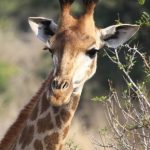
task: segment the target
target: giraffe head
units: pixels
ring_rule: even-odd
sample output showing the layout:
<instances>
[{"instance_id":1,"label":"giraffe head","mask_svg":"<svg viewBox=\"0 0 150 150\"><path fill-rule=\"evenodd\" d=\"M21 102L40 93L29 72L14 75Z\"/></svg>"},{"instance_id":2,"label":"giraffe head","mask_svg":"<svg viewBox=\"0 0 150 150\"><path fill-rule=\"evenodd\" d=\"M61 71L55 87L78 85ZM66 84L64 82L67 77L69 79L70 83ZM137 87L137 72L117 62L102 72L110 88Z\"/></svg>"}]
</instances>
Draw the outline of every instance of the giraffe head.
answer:
<instances>
[{"instance_id":1,"label":"giraffe head","mask_svg":"<svg viewBox=\"0 0 150 150\"><path fill-rule=\"evenodd\" d=\"M53 62L54 66L53 71L53 79L50 86L50 91L48 95L51 104L57 106L63 105L68 103L70 99L69 99L72 93L80 93L82 88L85 81L92 77L96 70L97 62L97 54L101 48L105 46L113 48L117 48L117 47L125 42L136 33L139 28L140 27L136 25L126 24L113 25L103 29L96 27L93 17L94 11L96 4L97 0L82 0L85 7L85 13L78 18L76 18L70 14L72 4L74 0L59 0L60 4L61 11L60 16L60 21L58 25L52 20L41 17L29 17L29 23L36 36L45 43L47 48L52 54Z\"/></svg>"}]
</instances>

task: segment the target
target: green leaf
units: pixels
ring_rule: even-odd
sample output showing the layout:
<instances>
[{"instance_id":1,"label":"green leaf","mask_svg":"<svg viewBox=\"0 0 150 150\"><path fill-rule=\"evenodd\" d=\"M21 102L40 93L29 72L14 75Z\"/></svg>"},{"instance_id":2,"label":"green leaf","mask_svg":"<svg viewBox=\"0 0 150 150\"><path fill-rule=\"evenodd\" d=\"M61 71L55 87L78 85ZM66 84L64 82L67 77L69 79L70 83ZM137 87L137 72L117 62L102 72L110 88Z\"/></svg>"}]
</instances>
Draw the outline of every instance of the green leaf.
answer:
<instances>
[{"instance_id":1,"label":"green leaf","mask_svg":"<svg viewBox=\"0 0 150 150\"><path fill-rule=\"evenodd\" d=\"M145 4L145 0L138 0L138 1L140 5L144 5Z\"/></svg>"},{"instance_id":2,"label":"green leaf","mask_svg":"<svg viewBox=\"0 0 150 150\"><path fill-rule=\"evenodd\" d=\"M93 98L92 97L92 101L96 101L101 102L103 103L107 101L107 96L97 96Z\"/></svg>"},{"instance_id":3,"label":"green leaf","mask_svg":"<svg viewBox=\"0 0 150 150\"><path fill-rule=\"evenodd\" d=\"M108 131L107 127L105 127L100 129L99 128L99 133L102 135L106 135Z\"/></svg>"},{"instance_id":4,"label":"green leaf","mask_svg":"<svg viewBox=\"0 0 150 150\"><path fill-rule=\"evenodd\" d=\"M150 15L146 12L142 12L142 14L139 20L136 21L136 23L141 26L147 25L145 26L150 26Z\"/></svg>"},{"instance_id":5,"label":"green leaf","mask_svg":"<svg viewBox=\"0 0 150 150\"><path fill-rule=\"evenodd\" d=\"M132 83L128 83L128 88L131 88L132 87Z\"/></svg>"}]
</instances>

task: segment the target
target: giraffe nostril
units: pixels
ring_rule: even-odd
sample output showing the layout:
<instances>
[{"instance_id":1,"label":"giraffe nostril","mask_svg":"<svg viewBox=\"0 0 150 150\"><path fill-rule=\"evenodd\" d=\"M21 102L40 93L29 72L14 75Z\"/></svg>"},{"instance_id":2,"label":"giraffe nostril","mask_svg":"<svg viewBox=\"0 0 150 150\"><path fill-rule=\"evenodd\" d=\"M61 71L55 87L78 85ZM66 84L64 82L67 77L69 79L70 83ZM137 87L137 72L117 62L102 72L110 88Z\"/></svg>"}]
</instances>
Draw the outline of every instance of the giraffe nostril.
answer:
<instances>
[{"instance_id":1,"label":"giraffe nostril","mask_svg":"<svg viewBox=\"0 0 150 150\"><path fill-rule=\"evenodd\" d=\"M69 84L67 81L63 82L61 85L61 89L65 89L68 88Z\"/></svg>"},{"instance_id":2,"label":"giraffe nostril","mask_svg":"<svg viewBox=\"0 0 150 150\"><path fill-rule=\"evenodd\" d=\"M57 88L57 81L55 80L53 80L51 84L52 88L55 88L53 89Z\"/></svg>"},{"instance_id":3,"label":"giraffe nostril","mask_svg":"<svg viewBox=\"0 0 150 150\"><path fill-rule=\"evenodd\" d=\"M64 90L68 88L69 86L69 82L67 80L55 79L54 79L51 84L52 89L55 90Z\"/></svg>"}]
</instances>

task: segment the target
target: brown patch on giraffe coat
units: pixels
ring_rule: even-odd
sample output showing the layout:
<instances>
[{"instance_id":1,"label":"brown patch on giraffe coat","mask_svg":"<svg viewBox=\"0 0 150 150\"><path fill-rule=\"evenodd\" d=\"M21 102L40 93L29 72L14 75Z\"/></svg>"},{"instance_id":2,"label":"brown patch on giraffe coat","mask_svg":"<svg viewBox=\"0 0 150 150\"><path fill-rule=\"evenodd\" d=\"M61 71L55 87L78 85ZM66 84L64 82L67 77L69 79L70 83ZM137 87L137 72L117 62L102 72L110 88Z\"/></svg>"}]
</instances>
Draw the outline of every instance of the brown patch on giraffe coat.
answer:
<instances>
[{"instance_id":1,"label":"brown patch on giraffe coat","mask_svg":"<svg viewBox=\"0 0 150 150\"><path fill-rule=\"evenodd\" d=\"M63 139L65 139L67 135L69 130L69 126L65 127L65 129L63 131Z\"/></svg>"},{"instance_id":2,"label":"brown patch on giraffe coat","mask_svg":"<svg viewBox=\"0 0 150 150\"><path fill-rule=\"evenodd\" d=\"M56 145L52 144L51 145L47 145L46 148L46 150L56 150Z\"/></svg>"},{"instance_id":3,"label":"brown patch on giraffe coat","mask_svg":"<svg viewBox=\"0 0 150 150\"><path fill-rule=\"evenodd\" d=\"M71 115L70 112L66 111L68 110L62 109L60 113L61 119L65 122L67 122L69 119Z\"/></svg>"},{"instance_id":4,"label":"brown patch on giraffe coat","mask_svg":"<svg viewBox=\"0 0 150 150\"><path fill-rule=\"evenodd\" d=\"M39 140L35 140L34 145L34 149L37 150L43 150L43 146L41 141Z\"/></svg>"},{"instance_id":5,"label":"brown patch on giraffe coat","mask_svg":"<svg viewBox=\"0 0 150 150\"><path fill-rule=\"evenodd\" d=\"M56 120L56 124L58 128L61 128L62 124L60 116L61 115L57 115L55 119Z\"/></svg>"},{"instance_id":6,"label":"brown patch on giraffe coat","mask_svg":"<svg viewBox=\"0 0 150 150\"><path fill-rule=\"evenodd\" d=\"M26 146L27 145L28 145L32 142L34 133L34 127L32 126L29 126L25 127L22 133L20 138L19 143L19 144L23 145L21 147L23 150Z\"/></svg>"},{"instance_id":7,"label":"brown patch on giraffe coat","mask_svg":"<svg viewBox=\"0 0 150 150\"><path fill-rule=\"evenodd\" d=\"M54 126L51 119L51 114L50 113L45 117L43 118L38 120L37 124L37 128L39 133L44 133L45 131L53 129Z\"/></svg>"},{"instance_id":8,"label":"brown patch on giraffe coat","mask_svg":"<svg viewBox=\"0 0 150 150\"><path fill-rule=\"evenodd\" d=\"M33 111L30 118L33 122L37 117L39 108L38 109L39 104L38 106L39 103L37 103L33 110Z\"/></svg>"},{"instance_id":9,"label":"brown patch on giraffe coat","mask_svg":"<svg viewBox=\"0 0 150 150\"><path fill-rule=\"evenodd\" d=\"M55 150L56 146L57 143L58 145L59 141L59 134L56 132L52 133L54 134L49 135L44 138L44 142L46 145L46 149L49 150Z\"/></svg>"},{"instance_id":10,"label":"brown patch on giraffe coat","mask_svg":"<svg viewBox=\"0 0 150 150\"><path fill-rule=\"evenodd\" d=\"M46 96L46 92L45 92L42 97L41 111L41 114L45 111L50 107L50 103L48 101Z\"/></svg>"}]
</instances>

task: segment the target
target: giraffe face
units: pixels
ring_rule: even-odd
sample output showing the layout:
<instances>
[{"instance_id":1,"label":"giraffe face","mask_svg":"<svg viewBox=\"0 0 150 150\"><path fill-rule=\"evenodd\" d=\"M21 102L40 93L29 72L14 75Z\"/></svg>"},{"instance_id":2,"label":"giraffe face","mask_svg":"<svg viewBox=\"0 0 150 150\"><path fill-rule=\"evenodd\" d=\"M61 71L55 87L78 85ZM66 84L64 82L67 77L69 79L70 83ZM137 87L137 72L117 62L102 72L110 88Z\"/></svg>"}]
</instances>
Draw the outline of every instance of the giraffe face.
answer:
<instances>
[{"instance_id":1,"label":"giraffe face","mask_svg":"<svg viewBox=\"0 0 150 150\"><path fill-rule=\"evenodd\" d=\"M77 88L81 85L95 73L96 67L97 54L98 50L97 49L93 47L96 42L96 40L91 36L74 31L74 30L69 29L64 31L57 34L56 35L50 47L52 55L54 66L54 70L53 74L55 78L54 77L54 81L60 78L60 80L66 79L66 84L59 85L61 90L63 90L63 85L64 87L68 87L70 83L73 88ZM55 85L55 81L53 86L52 84L52 87L57 89L57 85Z\"/></svg>"},{"instance_id":2,"label":"giraffe face","mask_svg":"<svg viewBox=\"0 0 150 150\"><path fill-rule=\"evenodd\" d=\"M53 20L40 17L29 17L29 23L32 29L36 35L39 39L46 43L47 47L50 51L52 53L52 57L54 65L53 72L53 79L50 86L50 90L48 94L49 99L51 104L55 106L59 106L65 104L69 102L70 97L73 93L80 94L84 83L95 73L96 69L97 58L97 54L98 50L105 46L113 48L117 48L120 45L127 41L140 27L136 25L124 24L115 25L102 29L97 28L94 21L93 16L94 10L97 0L83 0L85 7L85 14L81 15L78 19L70 15L71 4L72 4L74 0L60 0L61 10L60 21L59 25L55 24Z\"/></svg>"},{"instance_id":3,"label":"giraffe face","mask_svg":"<svg viewBox=\"0 0 150 150\"><path fill-rule=\"evenodd\" d=\"M53 101L53 105L55 100L58 105L58 102L61 104L65 104L69 102L69 98L71 94L75 92L75 93L80 92L79 89L85 82L87 80L92 77L96 70L97 54L98 50L94 46L96 42L95 38L89 35L80 32L73 28L74 29L67 29L63 31L59 32L53 37L52 37L50 42L49 45L50 51L52 54L53 62L54 66L53 73L53 80L51 84L51 90L52 92L50 96L51 101ZM59 98L59 102L58 99L58 95L61 95L61 101Z\"/></svg>"}]
</instances>

